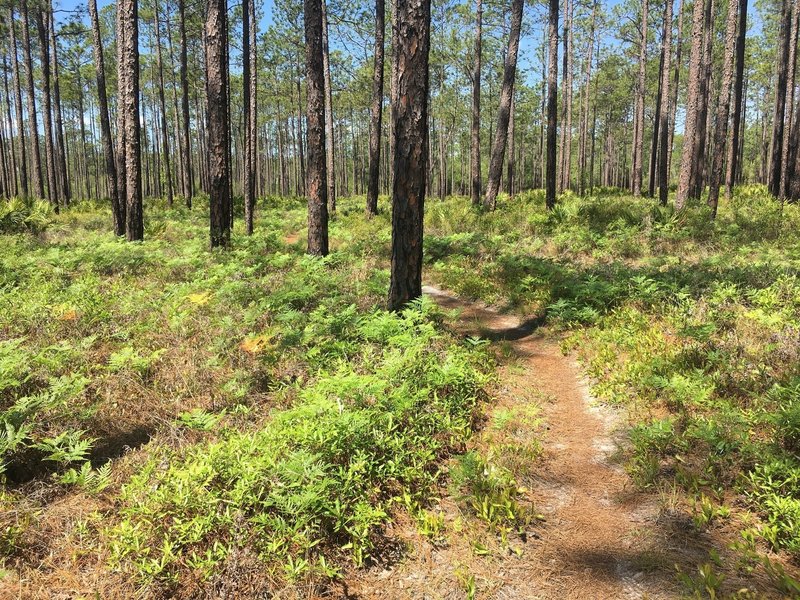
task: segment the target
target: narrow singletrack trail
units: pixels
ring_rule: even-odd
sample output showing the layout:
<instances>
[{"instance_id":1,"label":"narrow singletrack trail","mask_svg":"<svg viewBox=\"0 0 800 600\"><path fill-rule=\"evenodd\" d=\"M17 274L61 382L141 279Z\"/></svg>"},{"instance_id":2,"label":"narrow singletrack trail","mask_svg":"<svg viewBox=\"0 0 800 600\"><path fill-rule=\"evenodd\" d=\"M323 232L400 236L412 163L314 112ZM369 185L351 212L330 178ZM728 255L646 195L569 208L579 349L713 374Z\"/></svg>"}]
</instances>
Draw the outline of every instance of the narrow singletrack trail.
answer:
<instances>
[{"instance_id":1,"label":"narrow singletrack trail","mask_svg":"<svg viewBox=\"0 0 800 600\"><path fill-rule=\"evenodd\" d=\"M466 535L449 535L447 544L432 547L408 534L412 555L392 565L373 568L346 592L350 598L465 598L464 572L475 578L475 598L519 599L566 599L682 598L676 575L676 564L691 572L708 557L711 540L693 531L690 518L669 508L663 494L639 492L615 457L618 453L618 414L594 402L574 360L561 352L557 343L537 332L538 320L523 321L426 285L424 292L444 309L458 311L454 327L460 334L476 336L506 345L499 373L498 406L538 401L544 427L529 434L542 437L543 452L523 484L543 522L534 523L520 554L495 552L490 556L476 556ZM441 507L451 521L458 522L461 512L450 498L443 498Z\"/></svg>"}]
</instances>

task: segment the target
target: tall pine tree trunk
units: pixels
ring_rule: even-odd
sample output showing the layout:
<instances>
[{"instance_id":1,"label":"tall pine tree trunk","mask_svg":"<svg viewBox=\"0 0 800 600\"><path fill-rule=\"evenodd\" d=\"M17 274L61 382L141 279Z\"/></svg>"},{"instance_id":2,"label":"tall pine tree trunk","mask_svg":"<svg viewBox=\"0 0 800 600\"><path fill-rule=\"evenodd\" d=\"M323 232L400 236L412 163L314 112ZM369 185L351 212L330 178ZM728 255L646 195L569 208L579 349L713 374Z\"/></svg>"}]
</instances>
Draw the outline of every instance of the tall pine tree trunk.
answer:
<instances>
[{"instance_id":1,"label":"tall pine tree trunk","mask_svg":"<svg viewBox=\"0 0 800 600\"><path fill-rule=\"evenodd\" d=\"M589 45L587 51L584 79L583 99L581 111L578 170L579 170L579 194L584 196L585 190L588 134L589 112L589 105L591 85L591 79L593 52L595 40L595 26L598 0L594 0L593 5L589 37Z\"/></svg>"},{"instance_id":2,"label":"tall pine tree trunk","mask_svg":"<svg viewBox=\"0 0 800 600\"><path fill-rule=\"evenodd\" d=\"M27 0L22 0L22 17L23 49L27 80L27 96L29 127L31 143L33 189L37 198L41 199L45 197L38 128L33 68L30 34L30 25Z\"/></svg>"},{"instance_id":3,"label":"tall pine tree trunk","mask_svg":"<svg viewBox=\"0 0 800 600\"><path fill-rule=\"evenodd\" d=\"M736 0L730 0L726 22L726 33L722 77L714 131L714 141L712 163L710 170L708 204L712 211L712 219L716 217L720 186L722 182L730 109L730 101L734 67L734 56L736 39L737 5Z\"/></svg>"},{"instance_id":4,"label":"tall pine tree trunk","mask_svg":"<svg viewBox=\"0 0 800 600\"><path fill-rule=\"evenodd\" d=\"M330 69L327 4L326 0L322 0L322 24L323 46L323 60L325 95L325 119L326 145L325 149L327 181L327 194L330 213L336 212L336 202L334 140L334 131L332 99L332 87Z\"/></svg>"},{"instance_id":5,"label":"tall pine tree trunk","mask_svg":"<svg viewBox=\"0 0 800 600\"><path fill-rule=\"evenodd\" d=\"M500 187L503 164L506 148L516 73L516 68L523 9L524 4L523 0L512 0L511 11L511 20L508 47L504 68L504 73L498 110L497 125L490 160L486 195L484 202L485 209L495 210L497 197Z\"/></svg>"},{"instance_id":6,"label":"tall pine tree trunk","mask_svg":"<svg viewBox=\"0 0 800 600\"><path fill-rule=\"evenodd\" d=\"M173 204L173 185L169 149L169 137L167 129L167 119L164 86L163 66L160 23L158 2L154 2L154 15L155 39L156 42L158 79L159 83L158 90L159 101L161 114L160 115L161 136L162 148L164 158L166 187L168 204L171 208Z\"/></svg>"},{"instance_id":7,"label":"tall pine tree trunk","mask_svg":"<svg viewBox=\"0 0 800 600\"><path fill-rule=\"evenodd\" d=\"M661 74L661 85L662 89L661 98L659 133L658 177L659 181L659 199L662 206L666 206L668 200L670 167L669 162L669 146L671 142L671 131L674 124L670 121L671 92L670 94L671 60L672 12L673 0L665 0L664 23L664 29L662 37L662 44L663 60Z\"/></svg>"},{"instance_id":8,"label":"tall pine tree trunk","mask_svg":"<svg viewBox=\"0 0 800 600\"><path fill-rule=\"evenodd\" d=\"M27 199L29 192L25 132L23 121L23 108L20 72L17 52L16 29L13 7L13 4L9 10L9 23L11 39L11 45L14 86L15 101L16 111L15 109L16 125L19 143L20 169L19 177L23 197Z\"/></svg>"},{"instance_id":9,"label":"tall pine tree trunk","mask_svg":"<svg viewBox=\"0 0 800 600\"><path fill-rule=\"evenodd\" d=\"M690 195L693 172L697 167L696 145L694 141L697 131L700 96L700 86L701 78L705 75L702 71L703 63L702 59L704 35L704 4L712 0L695 0L692 16L691 46L690 51L686 113L684 129L684 139L681 156L681 162L678 185L675 202L676 209L681 211Z\"/></svg>"},{"instance_id":10,"label":"tall pine tree trunk","mask_svg":"<svg viewBox=\"0 0 800 600\"><path fill-rule=\"evenodd\" d=\"M117 175L109 117L104 65L104 59L101 35L97 11L96 0L88 0L94 45L94 57L100 117L101 137L105 162L105 167L112 207L112 214L114 231L116 235L121 236L125 234L125 206L119 202L117 187Z\"/></svg>"},{"instance_id":11,"label":"tall pine tree trunk","mask_svg":"<svg viewBox=\"0 0 800 600\"><path fill-rule=\"evenodd\" d=\"M328 253L328 219L325 114L325 93L323 51L323 15L322 0L304 0L306 56L307 106L307 129L308 143L306 180L306 187L308 198L308 254L325 257Z\"/></svg>"},{"instance_id":12,"label":"tall pine tree trunk","mask_svg":"<svg viewBox=\"0 0 800 600\"><path fill-rule=\"evenodd\" d=\"M385 24L385 0L375 0L375 34L373 68L372 101L370 115L369 151L369 172L366 211L368 215L375 215L378 211L379 178L381 147L381 129L383 102L384 78L384 46ZM333 182L333 173L329 173L329 181ZM329 138L329 143L332 147L333 140Z\"/></svg>"},{"instance_id":13,"label":"tall pine tree trunk","mask_svg":"<svg viewBox=\"0 0 800 600\"><path fill-rule=\"evenodd\" d=\"M559 0L549 0L549 15L548 19L549 35L548 70L547 85L548 89L547 110L547 148L546 153L547 157L546 176L546 205L548 209L554 209L556 200L556 173L557 167L556 163L557 109L558 103L557 94L558 66L558 38Z\"/></svg>"},{"instance_id":14,"label":"tall pine tree trunk","mask_svg":"<svg viewBox=\"0 0 800 600\"><path fill-rule=\"evenodd\" d=\"M471 201L473 206L479 206L482 185L481 162L481 141L480 137L481 117L480 111L481 103L482 21L483 13L482 0L476 0L476 14L474 59L472 77L471 131L470 146Z\"/></svg>"},{"instance_id":15,"label":"tall pine tree trunk","mask_svg":"<svg viewBox=\"0 0 800 600\"><path fill-rule=\"evenodd\" d=\"M185 15L185 0L178 0L179 16L180 50L180 75L182 118L181 134L184 151L182 172L183 176L182 188L187 207L191 208L194 188L191 145L189 133L190 123L189 104L188 69L188 57ZM197 114L198 119L202 118Z\"/></svg>"},{"instance_id":16,"label":"tall pine tree trunk","mask_svg":"<svg viewBox=\"0 0 800 600\"><path fill-rule=\"evenodd\" d=\"M633 149L631 179L631 191L635 197L641 196L643 173L643 155L644 119L647 49L648 5L648 0L642 0L641 30L638 73L636 89Z\"/></svg>"},{"instance_id":17,"label":"tall pine tree trunk","mask_svg":"<svg viewBox=\"0 0 800 600\"><path fill-rule=\"evenodd\" d=\"M253 233L256 198L256 181L258 150L257 145L257 69L256 26L257 17L254 0L243 0L243 87L245 131L244 188L245 225L248 236Z\"/></svg>"},{"instance_id":18,"label":"tall pine tree trunk","mask_svg":"<svg viewBox=\"0 0 800 600\"><path fill-rule=\"evenodd\" d=\"M208 0L206 10L205 37L207 113L208 121L208 145L210 224L210 247L230 247L230 221L231 203L229 182L230 170L228 148L228 133L229 123L227 105L228 94L226 73L229 67L227 59L226 41L227 21L227 0Z\"/></svg>"},{"instance_id":19,"label":"tall pine tree trunk","mask_svg":"<svg viewBox=\"0 0 800 600\"><path fill-rule=\"evenodd\" d=\"M798 26L798 19L800 19L800 1L792 0L792 14L787 71L786 123L781 150L781 162L782 166L780 174L778 196L783 201L787 195L789 182L793 171L793 162L789 161L792 154L791 147L791 141L796 135L793 129L793 112L795 108L794 96ZM796 111L799 119L800 111Z\"/></svg>"},{"instance_id":20,"label":"tall pine tree trunk","mask_svg":"<svg viewBox=\"0 0 800 600\"><path fill-rule=\"evenodd\" d=\"M68 175L67 160L63 127L63 119L60 90L60 83L58 59L57 42L54 24L54 15L52 7L52 0L49 0L48 14L53 82L53 97L55 116L55 140L57 153L56 158L56 166L57 176L60 183L64 204L69 204L72 196L70 180Z\"/></svg>"},{"instance_id":21,"label":"tall pine tree trunk","mask_svg":"<svg viewBox=\"0 0 800 600\"><path fill-rule=\"evenodd\" d=\"M123 114L124 128L125 191L126 213L126 237L128 241L138 241L143 239L142 181L141 148L141 133L139 107L139 61L138 38L138 0L119 0L117 9L122 11L120 25L124 35L120 48L121 52L120 64L124 74L123 86L120 91L121 106L119 111Z\"/></svg>"},{"instance_id":22,"label":"tall pine tree trunk","mask_svg":"<svg viewBox=\"0 0 800 600\"><path fill-rule=\"evenodd\" d=\"M745 49L746 41L748 0L739 0L739 6L737 32L735 78L734 90L731 144L726 175L726 197L731 199L733 187L736 182L739 169L739 149L740 131L743 112L743 100Z\"/></svg>"},{"instance_id":23,"label":"tall pine tree trunk","mask_svg":"<svg viewBox=\"0 0 800 600\"><path fill-rule=\"evenodd\" d=\"M40 62L42 74L42 108L44 129L45 155L47 175L47 197L54 209L58 212L60 204L59 191L56 178L55 153L53 143L53 133L51 95L51 65L46 22L48 15L42 8L36 10L35 18L39 40Z\"/></svg>"},{"instance_id":24,"label":"tall pine tree trunk","mask_svg":"<svg viewBox=\"0 0 800 600\"><path fill-rule=\"evenodd\" d=\"M392 208L392 247L388 304L389 310L398 310L422 294L423 221L428 159L428 111L430 28L431 10L430 0L405 0L396 2L396 35L393 47L393 62L396 67L396 101L392 105L394 148Z\"/></svg>"},{"instance_id":25,"label":"tall pine tree trunk","mask_svg":"<svg viewBox=\"0 0 800 600\"><path fill-rule=\"evenodd\" d=\"M782 0L782 14L779 33L778 44L775 92L772 133L770 145L770 153L768 179L768 189L774 196L778 196L780 191L780 183L782 167L781 162L781 155L783 144L788 71L788 62L787 57L790 45L790 33L792 17L792 12L791 0Z\"/></svg>"}]
</instances>

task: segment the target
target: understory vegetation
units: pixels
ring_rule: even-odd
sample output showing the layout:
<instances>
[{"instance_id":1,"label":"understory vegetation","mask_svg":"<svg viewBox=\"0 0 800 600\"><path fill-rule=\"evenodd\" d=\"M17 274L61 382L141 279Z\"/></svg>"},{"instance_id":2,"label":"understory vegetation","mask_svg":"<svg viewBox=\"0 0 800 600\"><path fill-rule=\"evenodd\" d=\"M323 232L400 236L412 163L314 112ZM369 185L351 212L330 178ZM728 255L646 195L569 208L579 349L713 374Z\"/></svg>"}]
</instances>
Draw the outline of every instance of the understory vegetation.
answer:
<instances>
[{"instance_id":1,"label":"understory vegetation","mask_svg":"<svg viewBox=\"0 0 800 600\"><path fill-rule=\"evenodd\" d=\"M0 550L6 581L17 581L36 568L41 586L65 571L75 571L76 589L186 596L256 571L264 588L335 580L344 572L396 551L386 529L399 520L413 522L420 535L440 544L448 529L430 502L448 488L466 514L481 520L504 545L528 528L536 512L523 503L519 484L540 456L538 439L482 448L473 433L511 428L535 416L535 409L500 410L485 424L494 384L494 358L486 342L449 334L441 311L424 298L398 314L382 311L388 282L389 214L365 220L362 197L342 201L331 229L332 254L324 259L304 256L305 206L298 200L268 198L259 205L259 225L251 238L236 229L233 250L208 252L204 210L148 206L146 243L128 244L107 233L108 210L86 202L58 215L19 206L35 216L36 226L5 228L0 241L0 438ZM521 194L490 213L476 212L463 197L427 203L425 277L445 289L541 319L577 352L600 400L628 408L631 425L625 464L638 486L684 489L699 530L733 522L744 570L762 565L787 595L797 593L797 583L767 551L800 560L800 254L798 206L777 204L761 187L743 187L711 223L703 205L679 213L605 188L584 199L565 193L554 211L546 212L540 191Z\"/></svg>"}]
</instances>

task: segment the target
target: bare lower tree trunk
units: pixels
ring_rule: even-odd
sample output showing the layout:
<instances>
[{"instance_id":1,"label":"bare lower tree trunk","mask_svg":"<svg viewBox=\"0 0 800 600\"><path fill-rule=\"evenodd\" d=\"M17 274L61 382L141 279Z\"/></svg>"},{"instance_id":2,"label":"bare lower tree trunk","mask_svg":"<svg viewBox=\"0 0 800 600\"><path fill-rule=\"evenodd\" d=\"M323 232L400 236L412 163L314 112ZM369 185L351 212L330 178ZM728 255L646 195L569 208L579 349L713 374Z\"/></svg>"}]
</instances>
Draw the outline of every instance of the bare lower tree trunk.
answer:
<instances>
[{"instance_id":1,"label":"bare lower tree trunk","mask_svg":"<svg viewBox=\"0 0 800 600\"><path fill-rule=\"evenodd\" d=\"M709 146L711 141L708 137L712 129L711 119L712 113L709 108L712 92L713 58L714 24L716 20L716 0L710 0L706 7L704 22L704 50L702 56L702 62L699 101L699 108L697 124L697 132L693 141L697 147L696 154L696 168L693 173L693 180L690 185L693 197L700 198L705 187L707 178Z\"/></svg>"},{"instance_id":2,"label":"bare lower tree trunk","mask_svg":"<svg viewBox=\"0 0 800 600\"><path fill-rule=\"evenodd\" d=\"M683 14L684 0L679 0L678 15L678 24L676 44L676 50L674 75L670 107L669 130L669 137L667 157L668 171L671 171L673 149L674 143L675 126L677 113L678 94L682 62L683 34Z\"/></svg>"},{"instance_id":3,"label":"bare lower tree trunk","mask_svg":"<svg viewBox=\"0 0 800 600\"><path fill-rule=\"evenodd\" d=\"M59 191L56 179L55 154L53 143L52 108L51 103L51 66L46 22L48 15L43 9L37 9L35 17L39 41L40 59L42 74L42 107L44 126L45 158L47 167L47 198L57 212L59 208Z\"/></svg>"},{"instance_id":4,"label":"bare lower tree trunk","mask_svg":"<svg viewBox=\"0 0 800 600\"><path fill-rule=\"evenodd\" d=\"M38 128L33 69L30 35L30 24L28 11L27 0L22 0L22 9L23 51L27 77L27 98L31 145L31 152L33 164L32 174L33 180L33 188L37 198L41 199L45 198Z\"/></svg>"},{"instance_id":5,"label":"bare lower tree trunk","mask_svg":"<svg viewBox=\"0 0 800 600\"><path fill-rule=\"evenodd\" d=\"M173 205L173 185L169 151L169 137L167 129L166 100L165 100L161 38L159 11L158 3L156 2L153 7L154 13L154 21L157 55L157 66L159 82L158 93L161 113L160 118L162 149L164 157L167 200L170 207Z\"/></svg>"},{"instance_id":6,"label":"bare lower tree trunk","mask_svg":"<svg viewBox=\"0 0 800 600\"><path fill-rule=\"evenodd\" d=\"M120 92L121 107L120 111L123 115L124 124L126 217L126 237L128 241L138 241L143 239L142 181L141 172L139 93L138 9L138 0L119 0L118 7L122 11L120 27L124 33L121 49L120 65L124 73L124 86Z\"/></svg>"},{"instance_id":7,"label":"bare lower tree trunk","mask_svg":"<svg viewBox=\"0 0 800 600\"><path fill-rule=\"evenodd\" d=\"M795 136L793 129L794 96L798 25L798 18L800 18L800 4L799 0L792 0L792 15L788 59L786 97L786 120L788 124L785 128L781 150L781 162L782 166L779 181L779 191L778 195L781 200L785 199L788 191L788 186L793 170L793 161L789 161L792 154L790 145ZM800 109L797 115L800 119Z\"/></svg>"},{"instance_id":8,"label":"bare lower tree trunk","mask_svg":"<svg viewBox=\"0 0 800 600\"><path fill-rule=\"evenodd\" d=\"M476 15L474 61L472 75L472 101L470 157L471 191L471 201L473 206L479 206L482 185L481 164L481 142L480 137L481 117L480 113L481 95L481 72L482 50L482 19L483 13L482 0L476 0Z\"/></svg>"},{"instance_id":9,"label":"bare lower tree trunk","mask_svg":"<svg viewBox=\"0 0 800 600\"><path fill-rule=\"evenodd\" d=\"M665 0L664 27L662 41L663 62L661 73L661 99L659 133L659 142L660 140L658 163L659 199L662 206L666 206L668 200L669 186L669 147L671 140L671 128L675 125L670 120L671 92L670 94L671 60L672 12L673 0Z\"/></svg>"},{"instance_id":10,"label":"bare lower tree trunk","mask_svg":"<svg viewBox=\"0 0 800 600\"><path fill-rule=\"evenodd\" d=\"M16 28L14 17L13 4L9 10L9 25L11 37L11 43L13 74L16 111L15 109L16 125L19 144L20 168L20 184L22 191L22 197L27 198L29 193L26 149L25 132L23 121L23 108L21 86L18 57L17 53Z\"/></svg>"},{"instance_id":11,"label":"bare lower tree trunk","mask_svg":"<svg viewBox=\"0 0 800 600\"><path fill-rule=\"evenodd\" d=\"M513 91L512 93L508 130L508 149L506 185L506 192L510 197L514 195L515 156L515 103Z\"/></svg>"},{"instance_id":12,"label":"bare lower tree trunk","mask_svg":"<svg viewBox=\"0 0 800 600\"><path fill-rule=\"evenodd\" d=\"M325 120L325 94L323 52L323 15L322 0L304 0L307 88L307 131L308 141L306 183L308 198L308 254L325 257L328 253L328 219Z\"/></svg>"},{"instance_id":13,"label":"bare lower tree trunk","mask_svg":"<svg viewBox=\"0 0 800 600\"><path fill-rule=\"evenodd\" d=\"M375 35L373 69L372 104L370 114L369 155L369 173L366 211L368 215L375 215L378 211L379 178L381 147L381 130L384 81L384 46L385 24L385 0L376 0L375 5L376 18L375 23ZM329 175L329 192L334 179L332 171ZM332 137L328 140L331 147L333 142Z\"/></svg>"},{"instance_id":14,"label":"bare lower tree trunk","mask_svg":"<svg viewBox=\"0 0 800 600\"><path fill-rule=\"evenodd\" d=\"M428 158L428 115L430 24L431 7L430 0L405 0L396 2L396 43L393 48L393 62L396 66L396 101L392 106L394 146L394 174L392 200L392 248L388 304L389 310L398 310L422 295L423 220Z\"/></svg>"},{"instance_id":15,"label":"bare lower tree trunk","mask_svg":"<svg viewBox=\"0 0 800 600\"><path fill-rule=\"evenodd\" d=\"M193 177L191 145L189 134L190 123L189 106L188 65L188 57L185 18L185 0L178 0L179 16L180 48L180 76L182 115L182 124L181 128L182 144L184 149L183 180L182 188L187 207L192 208L193 190L194 186Z\"/></svg>"},{"instance_id":16,"label":"bare lower tree trunk","mask_svg":"<svg viewBox=\"0 0 800 600\"><path fill-rule=\"evenodd\" d=\"M498 110L497 125L490 160L486 195L484 201L484 207L490 210L494 210L501 183L502 169L506 148L516 73L516 68L524 0L512 0L511 11L511 21L508 46L504 68L504 73Z\"/></svg>"},{"instance_id":17,"label":"bare lower tree trunk","mask_svg":"<svg viewBox=\"0 0 800 600\"><path fill-rule=\"evenodd\" d=\"M14 120L12 117L12 97L10 93L8 81L8 63L7 56L3 55L3 83L6 102L6 114L9 134L9 138L8 142L10 158L9 183L9 196L18 196L19 194L17 179L18 172L16 150L14 147L14 134L13 130L14 124Z\"/></svg>"},{"instance_id":18,"label":"bare lower tree trunk","mask_svg":"<svg viewBox=\"0 0 800 600\"><path fill-rule=\"evenodd\" d=\"M327 198L330 212L334 213L336 208L335 166L334 145L332 94L332 87L330 69L327 4L326 0L322 0L323 67L324 71L325 101L325 133L326 147L325 147L327 182Z\"/></svg>"},{"instance_id":19,"label":"bare lower tree trunk","mask_svg":"<svg viewBox=\"0 0 800 600\"><path fill-rule=\"evenodd\" d=\"M639 56L639 66L636 90L632 164L631 181L631 191L635 197L641 196L643 173L643 148L644 126L644 114L646 75L647 47L648 5L648 0L643 0L641 15L641 32Z\"/></svg>"},{"instance_id":20,"label":"bare lower tree trunk","mask_svg":"<svg viewBox=\"0 0 800 600\"><path fill-rule=\"evenodd\" d=\"M700 81L703 76L702 69L702 60L704 33L704 6L707 1L695 0L692 16L692 26L686 113L684 131L684 141L682 150L679 180L675 202L676 209L681 211L689 197L693 170L697 168L696 161L696 145L692 142L696 137L699 112L700 92Z\"/></svg>"},{"instance_id":21,"label":"bare lower tree trunk","mask_svg":"<svg viewBox=\"0 0 800 600\"><path fill-rule=\"evenodd\" d=\"M228 94L226 73L228 69L227 52L225 47L227 26L227 0L207 0L205 30L206 84L208 127L208 157L210 185L209 195L210 213L210 247L230 247L230 220L231 205L229 180L230 174L230 166L228 162L228 133L229 123L227 105Z\"/></svg>"},{"instance_id":22,"label":"bare lower tree trunk","mask_svg":"<svg viewBox=\"0 0 800 600\"><path fill-rule=\"evenodd\" d=\"M257 142L257 68L256 23L257 19L254 0L243 0L243 88L245 128L244 193L245 222L246 232L249 236L253 233L256 198Z\"/></svg>"},{"instance_id":23,"label":"bare lower tree trunk","mask_svg":"<svg viewBox=\"0 0 800 600\"><path fill-rule=\"evenodd\" d=\"M53 82L53 97L55 116L55 140L57 153L56 158L57 175L60 182L63 199L65 205L69 204L72 194L67 168L67 160L63 127L63 119L61 102L57 42L54 24L54 16L52 6L52 0L49 0L48 14Z\"/></svg>"},{"instance_id":24,"label":"bare lower tree trunk","mask_svg":"<svg viewBox=\"0 0 800 600\"><path fill-rule=\"evenodd\" d=\"M734 62L734 55L736 39L737 5L736 0L730 0L726 22L725 50L723 56L723 67L721 85L715 123L712 165L710 170L708 204L712 211L712 219L716 217L720 186L722 182L728 127L731 90L733 80Z\"/></svg>"},{"instance_id":25,"label":"bare lower tree trunk","mask_svg":"<svg viewBox=\"0 0 800 600\"><path fill-rule=\"evenodd\" d=\"M94 55L96 78L99 106L102 143L105 161L105 166L112 206L112 212L114 231L116 235L121 236L125 234L125 209L124 204L120 204L117 189L117 174L114 156L113 144L111 134L105 78L104 59L101 35L97 11L96 0L89 0L88 4L92 27L94 46Z\"/></svg>"},{"instance_id":26,"label":"bare lower tree trunk","mask_svg":"<svg viewBox=\"0 0 800 600\"><path fill-rule=\"evenodd\" d=\"M788 71L788 62L787 57L790 45L790 33L792 17L792 12L791 0L782 0L782 15L778 43L776 79L772 134L770 145L770 155L768 181L769 190L774 196L778 196L780 191L780 181L782 168L781 161L781 154L783 145Z\"/></svg>"},{"instance_id":27,"label":"bare lower tree trunk","mask_svg":"<svg viewBox=\"0 0 800 600\"><path fill-rule=\"evenodd\" d=\"M547 112L547 139L546 204L548 209L554 209L556 200L556 152L557 114L558 42L559 0L549 0L549 40L547 85L548 89Z\"/></svg>"},{"instance_id":28,"label":"bare lower tree trunk","mask_svg":"<svg viewBox=\"0 0 800 600\"><path fill-rule=\"evenodd\" d=\"M732 132L730 151L726 176L726 197L731 198L732 190L736 182L739 169L739 154L740 124L742 120L744 71L748 0L739 0L739 6L737 32L735 77L733 107L733 114L731 126Z\"/></svg>"},{"instance_id":29,"label":"bare lower tree trunk","mask_svg":"<svg viewBox=\"0 0 800 600\"><path fill-rule=\"evenodd\" d=\"M593 5L586 62L585 68L583 98L581 113L578 168L579 172L579 194L584 196L585 190L588 135L589 111L589 105L591 85L591 79L593 52L595 40L595 27L598 1L594 0Z\"/></svg>"},{"instance_id":30,"label":"bare lower tree trunk","mask_svg":"<svg viewBox=\"0 0 800 600\"><path fill-rule=\"evenodd\" d=\"M662 30L662 47L660 52L659 69L659 82L657 91L651 145L651 150L649 164L648 191L648 196L653 197L655 193L655 189L658 171L657 172L658 155L661 125L661 115L662 99L664 90L663 77L665 56L664 49L664 33ZM666 0L665 5L671 1Z\"/></svg>"}]
</instances>

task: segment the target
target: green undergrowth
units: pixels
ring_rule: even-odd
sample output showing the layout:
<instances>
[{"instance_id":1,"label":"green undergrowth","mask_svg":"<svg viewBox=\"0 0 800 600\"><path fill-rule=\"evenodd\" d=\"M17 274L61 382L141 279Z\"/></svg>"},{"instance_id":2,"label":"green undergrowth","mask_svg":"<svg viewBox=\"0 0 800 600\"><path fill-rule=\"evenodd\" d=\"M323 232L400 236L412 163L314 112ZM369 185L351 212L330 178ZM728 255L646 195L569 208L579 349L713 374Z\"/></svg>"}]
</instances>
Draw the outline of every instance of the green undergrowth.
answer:
<instances>
[{"instance_id":1,"label":"green undergrowth","mask_svg":"<svg viewBox=\"0 0 800 600\"><path fill-rule=\"evenodd\" d=\"M233 549L250 544L277 576L293 580L314 573L332 577L345 556L359 566L381 543L378 533L401 501L426 501L426 494L440 481L438 466L444 457L461 447L469 436L485 376L477 364L486 356L447 340L429 319L430 303L421 301L398 316L379 311L360 318L353 314L349 323L337 332L337 348L330 351L324 368L307 384L299 388L297 402L291 408L274 412L262 428L249 432L225 431L218 440L177 451L166 448L154 453L138 475L122 488L122 521L109 532L114 562L128 563L144 578L177 583L186 566L208 577ZM159 465L170 464L165 472Z\"/></svg>"},{"instance_id":2,"label":"green undergrowth","mask_svg":"<svg viewBox=\"0 0 800 600\"><path fill-rule=\"evenodd\" d=\"M305 205L301 200L269 198L260 202L255 236L243 236L239 214L230 251L208 251L206 199L198 198L192 211L151 201L146 205L145 242L130 244L111 236L108 208L84 202L52 216L38 232L26 228L0 237L0 478L0 549L2 565L29 577L44 562L53 569L72 570L86 553L99 557L94 579L112 585L111 572L150 594L170 595L176 589L217 582L244 553L257 559L267 590L292 582L322 581L380 554L386 542L381 533L401 510L423 514L435 489L445 482L441 468L452 454L461 452L476 423L493 367L484 345L465 342L447 334L432 303L420 300L400 315L382 311L388 286L389 214L365 220L362 198L344 199L331 225L332 254L324 259L305 256ZM94 507L83 518L49 511L48 502L59 496Z\"/></svg>"},{"instance_id":3,"label":"green undergrowth","mask_svg":"<svg viewBox=\"0 0 800 600\"><path fill-rule=\"evenodd\" d=\"M741 533L746 537L754 532L773 550L786 550L796 559L800 558L800 269L800 206L779 204L760 186L739 188L731 201L722 203L717 221L712 223L705 205L692 205L679 214L646 198L636 199L606 190L582 199L565 193L554 211L545 212L540 192L531 192L500 203L496 213L477 213L458 198L433 206L429 212L428 263L439 284L472 297L545 316L551 326L569 331L567 346L578 350L600 400L631 407L634 420L628 468L642 487L675 481L696 499L695 524L702 529L728 517L728 504L744 506L759 518Z\"/></svg>"}]
</instances>

